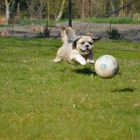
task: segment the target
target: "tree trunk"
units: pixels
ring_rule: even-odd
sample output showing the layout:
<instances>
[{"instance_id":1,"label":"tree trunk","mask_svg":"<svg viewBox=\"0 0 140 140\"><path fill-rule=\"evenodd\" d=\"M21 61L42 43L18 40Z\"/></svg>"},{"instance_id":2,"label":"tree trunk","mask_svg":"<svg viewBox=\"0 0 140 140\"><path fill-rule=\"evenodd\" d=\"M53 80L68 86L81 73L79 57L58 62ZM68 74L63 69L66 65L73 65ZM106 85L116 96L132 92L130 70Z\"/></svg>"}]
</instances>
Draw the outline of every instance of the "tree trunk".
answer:
<instances>
[{"instance_id":1,"label":"tree trunk","mask_svg":"<svg viewBox=\"0 0 140 140\"><path fill-rule=\"evenodd\" d=\"M18 7L19 0L13 0L10 7L10 12L11 10L10 14L10 18L14 18L12 17L16 16L16 12Z\"/></svg>"},{"instance_id":2,"label":"tree trunk","mask_svg":"<svg viewBox=\"0 0 140 140\"><path fill-rule=\"evenodd\" d=\"M9 23L10 15L10 3L8 3L8 0L5 0L6 12L6 25L10 24Z\"/></svg>"},{"instance_id":3,"label":"tree trunk","mask_svg":"<svg viewBox=\"0 0 140 140\"><path fill-rule=\"evenodd\" d=\"M121 16L119 17L124 16L124 8L121 8L123 9L119 11L119 16ZM121 0L121 5L124 6L124 0Z\"/></svg>"},{"instance_id":4,"label":"tree trunk","mask_svg":"<svg viewBox=\"0 0 140 140\"><path fill-rule=\"evenodd\" d=\"M65 5L66 0L63 0L61 6L60 11L56 19L56 21L60 21L59 20L62 16Z\"/></svg>"},{"instance_id":5,"label":"tree trunk","mask_svg":"<svg viewBox=\"0 0 140 140\"><path fill-rule=\"evenodd\" d=\"M82 0L82 19L85 19L85 9L84 0Z\"/></svg>"},{"instance_id":6,"label":"tree trunk","mask_svg":"<svg viewBox=\"0 0 140 140\"><path fill-rule=\"evenodd\" d=\"M109 12L110 8L110 2L111 1L107 0L105 2L105 6L106 10L105 8L106 16Z\"/></svg>"},{"instance_id":7,"label":"tree trunk","mask_svg":"<svg viewBox=\"0 0 140 140\"><path fill-rule=\"evenodd\" d=\"M41 0L39 0L39 6L40 4L38 11L38 18L42 20L43 16L43 1Z\"/></svg>"}]
</instances>

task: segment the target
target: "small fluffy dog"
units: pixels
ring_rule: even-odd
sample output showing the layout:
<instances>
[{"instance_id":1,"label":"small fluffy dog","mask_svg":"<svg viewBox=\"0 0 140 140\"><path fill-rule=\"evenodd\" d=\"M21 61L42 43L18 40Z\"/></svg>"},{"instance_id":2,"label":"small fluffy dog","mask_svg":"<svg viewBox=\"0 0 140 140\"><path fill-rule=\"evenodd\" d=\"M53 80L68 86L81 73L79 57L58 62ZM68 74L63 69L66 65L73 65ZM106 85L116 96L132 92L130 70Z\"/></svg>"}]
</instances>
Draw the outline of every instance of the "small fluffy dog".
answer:
<instances>
[{"instance_id":1,"label":"small fluffy dog","mask_svg":"<svg viewBox=\"0 0 140 140\"><path fill-rule=\"evenodd\" d=\"M63 27L61 32L61 36L63 44L62 47L59 48L57 52L56 58L54 60L55 63L57 63L63 60L67 62L72 64L77 63L84 65L88 63L94 63L93 54L93 50L92 52L93 45L95 41L101 39L99 38L93 37L92 35L82 36L76 36L75 32L71 27L65 28L67 27Z\"/></svg>"}]
</instances>

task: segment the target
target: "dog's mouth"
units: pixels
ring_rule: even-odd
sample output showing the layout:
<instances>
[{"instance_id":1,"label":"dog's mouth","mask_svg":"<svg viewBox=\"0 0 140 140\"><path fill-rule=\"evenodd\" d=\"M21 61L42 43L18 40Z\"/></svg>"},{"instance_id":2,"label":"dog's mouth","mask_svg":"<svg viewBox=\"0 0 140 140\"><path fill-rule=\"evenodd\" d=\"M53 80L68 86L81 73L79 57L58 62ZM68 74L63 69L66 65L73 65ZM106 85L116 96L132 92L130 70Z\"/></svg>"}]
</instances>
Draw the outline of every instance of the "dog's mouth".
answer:
<instances>
[{"instance_id":1,"label":"dog's mouth","mask_svg":"<svg viewBox=\"0 0 140 140\"><path fill-rule=\"evenodd\" d=\"M79 50L83 53L90 53L91 51L91 49L87 49L83 50L81 49Z\"/></svg>"}]
</instances>

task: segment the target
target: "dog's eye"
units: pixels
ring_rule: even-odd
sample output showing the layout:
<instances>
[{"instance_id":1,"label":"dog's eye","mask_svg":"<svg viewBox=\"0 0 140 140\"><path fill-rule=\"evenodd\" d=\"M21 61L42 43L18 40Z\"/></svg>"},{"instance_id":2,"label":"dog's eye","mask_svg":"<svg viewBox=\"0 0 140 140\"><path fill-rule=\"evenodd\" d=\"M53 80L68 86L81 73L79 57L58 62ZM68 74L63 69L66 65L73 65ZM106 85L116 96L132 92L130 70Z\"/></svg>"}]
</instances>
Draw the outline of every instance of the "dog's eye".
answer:
<instances>
[{"instance_id":1,"label":"dog's eye","mask_svg":"<svg viewBox=\"0 0 140 140\"><path fill-rule=\"evenodd\" d=\"M94 42L89 42L90 45L94 44L92 43Z\"/></svg>"},{"instance_id":2,"label":"dog's eye","mask_svg":"<svg viewBox=\"0 0 140 140\"><path fill-rule=\"evenodd\" d=\"M86 43L84 41L80 43L82 44L82 45Z\"/></svg>"}]
</instances>

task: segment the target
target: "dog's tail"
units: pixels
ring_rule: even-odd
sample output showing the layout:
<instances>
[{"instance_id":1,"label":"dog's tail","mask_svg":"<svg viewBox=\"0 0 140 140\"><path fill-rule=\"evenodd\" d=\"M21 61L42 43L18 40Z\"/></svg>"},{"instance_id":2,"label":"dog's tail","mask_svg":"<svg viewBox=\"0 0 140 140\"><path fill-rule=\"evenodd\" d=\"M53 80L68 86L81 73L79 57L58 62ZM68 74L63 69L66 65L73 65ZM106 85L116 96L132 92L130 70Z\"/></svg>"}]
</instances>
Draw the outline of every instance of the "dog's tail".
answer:
<instances>
[{"instance_id":1,"label":"dog's tail","mask_svg":"<svg viewBox=\"0 0 140 140\"><path fill-rule=\"evenodd\" d=\"M65 42L69 42L67 41L70 40L76 37L76 34L74 29L70 27L62 27L61 34L61 38L63 43Z\"/></svg>"},{"instance_id":2,"label":"dog's tail","mask_svg":"<svg viewBox=\"0 0 140 140\"><path fill-rule=\"evenodd\" d=\"M61 39L63 43L68 41L68 39L66 31L66 27L62 27L61 32Z\"/></svg>"}]
</instances>

